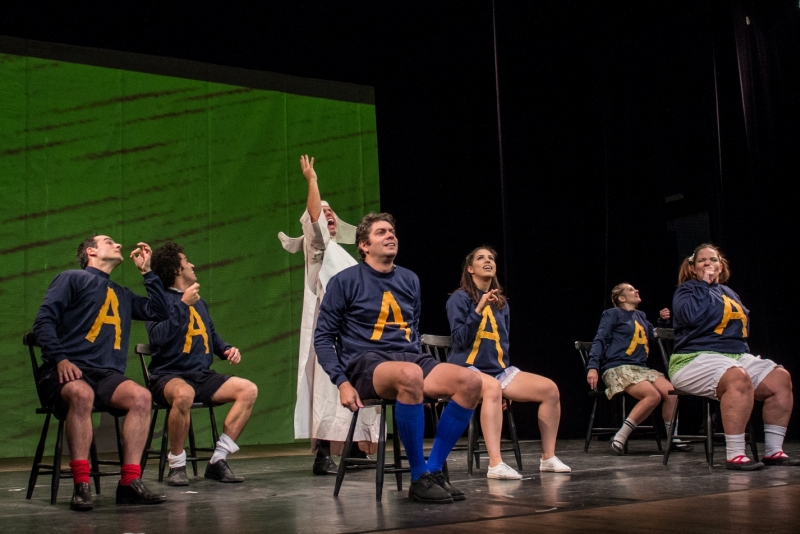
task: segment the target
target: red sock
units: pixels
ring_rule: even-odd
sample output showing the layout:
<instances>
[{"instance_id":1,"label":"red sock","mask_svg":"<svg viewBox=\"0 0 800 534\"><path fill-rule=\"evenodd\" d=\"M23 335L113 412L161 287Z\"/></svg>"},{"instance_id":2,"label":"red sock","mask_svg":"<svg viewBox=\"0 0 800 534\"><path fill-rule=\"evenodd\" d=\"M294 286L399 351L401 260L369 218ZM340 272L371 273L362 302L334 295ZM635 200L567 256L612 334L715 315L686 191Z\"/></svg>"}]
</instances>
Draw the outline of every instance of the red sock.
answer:
<instances>
[{"instance_id":1,"label":"red sock","mask_svg":"<svg viewBox=\"0 0 800 534\"><path fill-rule=\"evenodd\" d=\"M133 480L141 478L141 468L139 464L125 464L121 466L121 473L120 486L129 486Z\"/></svg>"},{"instance_id":2,"label":"red sock","mask_svg":"<svg viewBox=\"0 0 800 534\"><path fill-rule=\"evenodd\" d=\"M90 477L90 465L88 460L74 460L69 463L70 466L74 484L79 484L84 482L89 483Z\"/></svg>"}]
</instances>

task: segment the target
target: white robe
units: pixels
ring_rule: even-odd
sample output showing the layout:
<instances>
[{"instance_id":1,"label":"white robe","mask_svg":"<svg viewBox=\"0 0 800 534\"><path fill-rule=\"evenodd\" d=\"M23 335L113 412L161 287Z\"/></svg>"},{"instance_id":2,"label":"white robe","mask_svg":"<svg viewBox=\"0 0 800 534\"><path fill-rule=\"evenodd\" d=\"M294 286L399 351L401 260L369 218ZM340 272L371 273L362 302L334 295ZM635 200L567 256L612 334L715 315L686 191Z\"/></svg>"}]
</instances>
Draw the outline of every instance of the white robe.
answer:
<instances>
[{"instance_id":1,"label":"white robe","mask_svg":"<svg viewBox=\"0 0 800 534\"><path fill-rule=\"evenodd\" d=\"M303 237L290 238L281 232L278 236L285 250L294 253L303 250L305 261L305 273L304 296L301 327L297 390L297 398L294 417L294 431L296 439L312 438L312 449L316 449L316 440L346 441L352 415L349 409L341 405L338 388L331 382L329 377L318 363L313 344L314 332L321 302L329 279L342 270L358 262L337 242L350 243L355 242L355 228L337 218L337 236L331 239L324 214L320 213L317 223L313 223L306 210L300 220L303 230ZM353 441L378 442L380 419L379 408L366 408L360 410Z\"/></svg>"}]
</instances>

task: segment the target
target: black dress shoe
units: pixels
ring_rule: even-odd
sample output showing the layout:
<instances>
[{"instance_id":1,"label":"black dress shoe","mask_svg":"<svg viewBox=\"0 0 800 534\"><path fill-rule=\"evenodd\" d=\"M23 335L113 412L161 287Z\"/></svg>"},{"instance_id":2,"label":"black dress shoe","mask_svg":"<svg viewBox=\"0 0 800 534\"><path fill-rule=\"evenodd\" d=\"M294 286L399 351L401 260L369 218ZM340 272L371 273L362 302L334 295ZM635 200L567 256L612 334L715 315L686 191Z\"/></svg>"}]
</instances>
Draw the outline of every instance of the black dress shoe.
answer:
<instances>
[{"instance_id":1,"label":"black dress shoe","mask_svg":"<svg viewBox=\"0 0 800 534\"><path fill-rule=\"evenodd\" d=\"M82 482L74 485L74 490L70 505L70 509L76 511L88 511L93 509L93 506L91 494L91 489L89 483L85 482Z\"/></svg>"},{"instance_id":2,"label":"black dress shoe","mask_svg":"<svg viewBox=\"0 0 800 534\"><path fill-rule=\"evenodd\" d=\"M244 481L244 477L237 476L232 472L227 463L226 460L218 460L215 464L208 463L204 475L205 478L210 479L217 480L224 483L240 483Z\"/></svg>"},{"instance_id":3,"label":"black dress shoe","mask_svg":"<svg viewBox=\"0 0 800 534\"><path fill-rule=\"evenodd\" d=\"M434 481L451 496L454 501L465 500L465 495L463 491L457 489L450 484L448 478L444 475L442 471L431 472L431 476Z\"/></svg>"},{"instance_id":4,"label":"black dress shoe","mask_svg":"<svg viewBox=\"0 0 800 534\"><path fill-rule=\"evenodd\" d=\"M329 455L323 457L316 457L314 461L312 471L314 475L338 475L338 467Z\"/></svg>"},{"instance_id":5,"label":"black dress shoe","mask_svg":"<svg viewBox=\"0 0 800 534\"><path fill-rule=\"evenodd\" d=\"M188 477L186 471L186 466L183 466L175 468L170 468L168 476L168 486L188 486L189 482Z\"/></svg>"},{"instance_id":6,"label":"black dress shoe","mask_svg":"<svg viewBox=\"0 0 800 534\"><path fill-rule=\"evenodd\" d=\"M671 452L691 452L694 447L686 443L680 442L673 442Z\"/></svg>"},{"instance_id":7,"label":"black dress shoe","mask_svg":"<svg viewBox=\"0 0 800 534\"><path fill-rule=\"evenodd\" d=\"M421 475L419 479L411 482L409 489L409 499L416 502L436 504L445 504L454 502L452 496L437 483L432 475L426 472L425 474Z\"/></svg>"},{"instance_id":8,"label":"black dress shoe","mask_svg":"<svg viewBox=\"0 0 800 534\"><path fill-rule=\"evenodd\" d=\"M165 502L167 499L165 495L159 495L152 492L145 487L141 479L134 479L129 486L124 486L118 484L116 492L116 504L156 504Z\"/></svg>"}]
</instances>

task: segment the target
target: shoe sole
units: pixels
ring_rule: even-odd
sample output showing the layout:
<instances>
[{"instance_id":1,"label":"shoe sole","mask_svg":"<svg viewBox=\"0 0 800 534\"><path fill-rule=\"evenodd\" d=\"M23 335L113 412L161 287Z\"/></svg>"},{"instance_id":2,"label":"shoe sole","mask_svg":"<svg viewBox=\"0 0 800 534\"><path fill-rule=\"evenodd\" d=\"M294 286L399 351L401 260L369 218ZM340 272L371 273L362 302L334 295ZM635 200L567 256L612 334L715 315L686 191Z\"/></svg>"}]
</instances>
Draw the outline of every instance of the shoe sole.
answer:
<instances>
[{"instance_id":1,"label":"shoe sole","mask_svg":"<svg viewBox=\"0 0 800 534\"><path fill-rule=\"evenodd\" d=\"M726 469L738 471L756 471L761 469L766 466L760 462L756 463L750 463L742 465L740 464L730 464L726 463Z\"/></svg>"},{"instance_id":2,"label":"shoe sole","mask_svg":"<svg viewBox=\"0 0 800 534\"><path fill-rule=\"evenodd\" d=\"M177 487L184 487L189 485L189 482L176 482L168 481L168 486Z\"/></svg>"},{"instance_id":3,"label":"shoe sole","mask_svg":"<svg viewBox=\"0 0 800 534\"><path fill-rule=\"evenodd\" d=\"M570 470L566 470L546 469L540 469L540 472L559 473L571 473L571 468Z\"/></svg>"},{"instance_id":4,"label":"shoe sole","mask_svg":"<svg viewBox=\"0 0 800 534\"><path fill-rule=\"evenodd\" d=\"M93 509L93 505L74 505L70 504L70 510L82 512L83 511L89 511Z\"/></svg>"},{"instance_id":5,"label":"shoe sole","mask_svg":"<svg viewBox=\"0 0 800 534\"><path fill-rule=\"evenodd\" d=\"M410 498L413 502L417 502L425 504L449 504L454 502L454 499L451 497L447 499L439 499L435 500L431 499L423 499L414 495L411 495Z\"/></svg>"},{"instance_id":6,"label":"shoe sole","mask_svg":"<svg viewBox=\"0 0 800 534\"><path fill-rule=\"evenodd\" d=\"M213 480L218 481L222 483L240 483L244 482L244 479L239 480L233 479L223 479L206 476L203 477L209 480Z\"/></svg>"},{"instance_id":7,"label":"shoe sole","mask_svg":"<svg viewBox=\"0 0 800 534\"><path fill-rule=\"evenodd\" d=\"M167 500L165 497L164 499L147 501L143 502L129 499L117 500L116 504L132 505L130 504L136 505L140 504L143 505L147 505L160 504L166 502Z\"/></svg>"}]
</instances>

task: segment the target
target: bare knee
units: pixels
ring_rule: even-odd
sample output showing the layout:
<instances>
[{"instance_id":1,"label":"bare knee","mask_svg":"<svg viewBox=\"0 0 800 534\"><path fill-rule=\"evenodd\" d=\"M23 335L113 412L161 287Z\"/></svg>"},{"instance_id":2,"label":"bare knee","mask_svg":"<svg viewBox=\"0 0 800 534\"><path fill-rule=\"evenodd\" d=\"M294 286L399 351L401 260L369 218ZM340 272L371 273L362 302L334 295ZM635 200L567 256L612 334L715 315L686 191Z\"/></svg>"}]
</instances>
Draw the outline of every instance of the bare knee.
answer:
<instances>
[{"instance_id":1,"label":"bare knee","mask_svg":"<svg viewBox=\"0 0 800 534\"><path fill-rule=\"evenodd\" d=\"M423 372L421 367L413 364L403 365L398 371L395 376L395 380L398 391L404 391L421 397L423 390Z\"/></svg>"},{"instance_id":2,"label":"bare knee","mask_svg":"<svg viewBox=\"0 0 800 534\"><path fill-rule=\"evenodd\" d=\"M559 390L557 386L553 381L548 379L544 387L542 392L543 398L543 403L560 404L560 394Z\"/></svg>"},{"instance_id":3,"label":"bare knee","mask_svg":"<svg viewBox=\"0 0 800 534\"><path fill-rule=\"evenodd\" d=\"M93 408L94 400L94 391L83 381L77 381L62 388L62 397L69 407L69 411L80 413L90 413Z\"/></svg>"},{"instance_id":4,"label":"bare knee","mask_svg":"<svg viewBox=\"0 0 800 534\"><path fill-rule=\"evenodd\" d=\"M149 414L152 407L152 398L149 390L142 387L136 388L131 396L131 401L128 410L129 412L145 413Z\"/></svg>"},{"instance_id":5,"label":"bare knee","mask_svg":"<svg viewBox=\"0 0 800 534\"><path fill-rule=\"evenodd\" d=\"M473 371L463 368L466 373L463 373L463 377L460 391L471 403L476 404L481 397L483 386L483 382L479 374ZM498 381L497 385L501 395L502 395L502 390Z\"/></svg>"},{"instance_id":6,"label":"bare knee","mask_svg":"<svg viewBox=\"0 0 800 534\"><path fill-rule=\"evenodd\" d=\"M495 380L488 380L482 382L481 396L484 403L499 403L502 399L502 388L499 381Z\"/></svg>"},{"instance_id":7,"label":"bare knee","mask_svg":"<svg viewBox=\"0 0 800 534\"><path fill-rule=\"evenodd\" d=\"M731 368L724 373L717 388L717 395L721 400L724 394L733 394L739 396L746 396L753 397L754 390L751 378L745 370L740 368Z\"/></svg>"},{"instance_id":8,"label":"bare knee","mask_svg":"<svg viewBox=\"0 0 800 534\"><path fill-rule=\"evenodd\" d=\"M253 383L249 381L244 381L239 394L237 397L237 401L244 403L251 406L255 403L258 395L258 390L257 386Z\"/></svg>"},{"instance_id":9,"label":"bare knee","mask_svg":"<svg viewBox=\"0 0 800 534\"><path fill-rule=\"evenodd\" d=\"M194 389L190 386L186 385L187 386L179 388L172 396L172 408L180 412L189 412L194 401L195 393Z\"/></svg>"}]
</instances>

